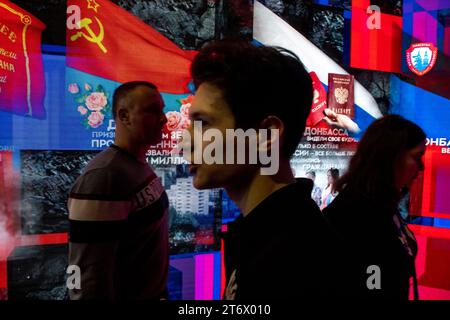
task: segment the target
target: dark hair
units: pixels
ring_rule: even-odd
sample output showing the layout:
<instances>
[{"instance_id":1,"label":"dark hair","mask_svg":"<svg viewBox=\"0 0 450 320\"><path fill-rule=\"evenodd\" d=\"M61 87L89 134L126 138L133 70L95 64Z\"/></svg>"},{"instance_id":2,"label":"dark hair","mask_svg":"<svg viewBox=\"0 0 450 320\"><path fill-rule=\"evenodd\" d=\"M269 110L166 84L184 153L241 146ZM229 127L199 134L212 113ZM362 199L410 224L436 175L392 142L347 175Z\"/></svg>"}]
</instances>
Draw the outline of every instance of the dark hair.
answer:
<instances>
[{"instance_id":1,"label":"dark hair","mask_svg":"<svg viewBox=\"0 0 450 320\"><path fill-rule=\"evenodd\" d=\"M306 175L310 174L311 176L316 177L316 175L315 171L308 171L304 174Z\"/></svg>"},{"instance_id":2,"label":"dark hair","mask_svg":"<svg viewBox=\"0 0 450 320\"><path fill-rule=\"evenodd\" d=\"M330 172L331 176L333 179L333 184L331 192L335 192L336 191L336 187L335 186L336 182L339 178L340 174L338 169L336 168L330 168L327 172L327 173ZM326 187L327 189L330 184L328 183Z\"/></svg>"},{"instance_id":3,"label":"dark hair","mask_svg":"<svg viewBox=\"0 0 450 320\"><path fill-rule=\"evenodd\" d=\"M144 81L130 81L132 82L127 82L122 84L114 91L113 98L112 114L114 119L116 118L117 108L118 110L118 105L123 99L127 98L129 93L133 91L136 88L140 86L145 86L151 89L158 90L156 85L150 82Z\"/></svg>"},{"instance_id":4,"label":"dark hair","mask_svg":"<svg viewBox=\"0 0 450 320\"><path fill-rule=\"evenodd\" d=\"M425 140L426 136L423 130L418 126L412 122L398 115L388 115L373 122L368 128L360 141L356 152L350 162L348 171L340 178L336 184L336 189L340 191L347 189L363 193L367 197L383 203L391 208L395 208L401 196L400 190L396 190L395 183L395 171L402 156L409 150L413 148Z\"/></svg>"},{"instance_id":5,"label":"dark hair","mask_svg":"<svg viewBox=\"0 0 450 320\"><path fill-rule=\"evenodd\" d=\"M330 173L333 178L333 179L337 180L339 177L339 169L335 168L330 168L327 172L327 173L330 172Z\"/></svg>"},{"instance_id":6,"label":"dark hair","mask_svg":"<svg viewBox=\"0 0 450 320\"><path fill-rule=\"evenodd\" d=\"M294 152L304 133L305 123L310 111L313 97L312 80L298 57L290 51L278 47L258 46L248 42L224 40L211 43L204 47L195 58L190 68L196 89L205 82L215 85L222 91L224 98L229 105L239 127L244 129L257 128L261 121L270 115L278 117L284 123L285 131L285 137L281 151L284 156L290 158Z\"/></svg>"}]
</instances>

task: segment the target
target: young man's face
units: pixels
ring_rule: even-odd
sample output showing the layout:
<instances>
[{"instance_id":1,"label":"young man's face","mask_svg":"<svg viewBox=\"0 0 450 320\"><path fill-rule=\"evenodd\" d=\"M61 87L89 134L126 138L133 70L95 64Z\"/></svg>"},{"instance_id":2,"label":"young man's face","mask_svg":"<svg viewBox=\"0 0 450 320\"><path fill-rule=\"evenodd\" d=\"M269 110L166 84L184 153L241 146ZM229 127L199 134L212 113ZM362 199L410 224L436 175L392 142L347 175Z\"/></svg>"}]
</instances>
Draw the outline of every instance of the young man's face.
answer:
<instances>
[{"instance_id":1,"label":"young man's face","mask_svg":"<svg viewBox=\"0 0 450 320\"><path fill-rule=\"evenodd\" d=\"M200 147L203 150L214 141L203 142L195 144L194 139L209 129L216 129L222 133L224 144L225 144L226 129L236 129L236 125L235 118L229 106L224 99L221 90L215 86L204 82L198 89L193 103L190 110L191 125L188 130L191 137L191 163L194 158L195 149ZM193 184L197 189L216 188L222 187L231 188L245 184L246 180L253 176L259 168L255 165L243 164L224 164L216 164L218 163L208 164L204 163L203 158L201 164L190 164L190 172L194 174ZM202 124L202 132L194 132L194 121L200 121ZM226 159L226 150L224 145L222 151L224 159Z\"/></svg>"},{"instance_id":2,"label":"young man's face","mask_svg":"<svg viewBox=\"0 0 450 320\"><path fill-rule=\"evenodd\" d=\"M163 111L164 105L162 98L158 91L145 86L139 86L134 90L130 99L129 114L130 125L128 127L131 136L134 141L145 146L157 144L161 141L161 135L162 129L167 120Z\"/></svg>"}]
</instances>

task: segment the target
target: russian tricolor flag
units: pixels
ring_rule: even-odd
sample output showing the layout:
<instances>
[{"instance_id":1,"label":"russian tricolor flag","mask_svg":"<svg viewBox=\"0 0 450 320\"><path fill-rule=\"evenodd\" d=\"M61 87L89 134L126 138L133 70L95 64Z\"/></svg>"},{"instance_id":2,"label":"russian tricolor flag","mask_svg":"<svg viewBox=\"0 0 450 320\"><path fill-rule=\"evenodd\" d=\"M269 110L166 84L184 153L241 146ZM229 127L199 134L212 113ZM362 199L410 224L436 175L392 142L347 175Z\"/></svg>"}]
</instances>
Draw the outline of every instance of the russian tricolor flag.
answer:
<instances>
[{"instance_id":1,"label":"russian tricolor flag","mask_svg":"<svg viewBox=\"0 0 450 320\"><path fill-rule=\"evenodd\" d=\"M306 69L310 72L315 72L322 84L326 87L329 73L344 74L349 74L300 33L258 1L255 1L254 10L254 39L264 45L277 46L283 47L295 53L302 61ZM355 116L354 120L358 125L362 132L368 127L373 120L382 116L382 115L373 96L357 81L355 81Z\"/></svg>"}]
</instances>

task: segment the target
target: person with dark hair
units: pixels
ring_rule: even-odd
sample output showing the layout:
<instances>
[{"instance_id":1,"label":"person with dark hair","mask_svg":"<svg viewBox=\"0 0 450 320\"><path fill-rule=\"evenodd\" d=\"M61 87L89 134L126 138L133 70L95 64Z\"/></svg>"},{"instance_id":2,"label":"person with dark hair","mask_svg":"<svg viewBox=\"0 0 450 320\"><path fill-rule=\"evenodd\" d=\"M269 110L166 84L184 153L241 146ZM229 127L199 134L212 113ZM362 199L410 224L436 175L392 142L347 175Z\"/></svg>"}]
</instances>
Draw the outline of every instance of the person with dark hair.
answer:
<instances>
[{"instance_id":1,"label":"person with dark hair","mask_svg":"<svg viewBox=\"0 0 450 320\"><path fill-rule=\"evenodd\" d=\"M346 258L349 277L349 282L345 289L346 293L352 297L367 298L408 299L410 279L414 278L414 295L418 297L414 263L417 250L417 244L412 233L400 217L398 204L417 175L423 168L422 158L425 151L426 136L422 129L412 122L397 115L389 115L373 122L369 127L360 141L356 152L350 162L348 170L337 182L335 186L339 193L336 198L323 212L343 239L343 254Z\"/></svg>"},{"instance_id":2,"label":"person with dark hair","mask_svg":"<svg viewBox=\"0 0 450 320\"><path fill-rule=\"evenodd\" d=\"M325 207L326 207L334 200L338 193L336 190L335 186L335 182L339 179L339 170L335 168L330 168L327 172L327 185L324 190L322 194L321 204L320 207L322 211Z\"/></svg>"},{"instance_id":3,"label":"person with dark hair","mask_svg":"<svg viewBox=\"0 0 450 320\"><path fill-rule=\"evenodd\" d=\"M161 139L161 131L167 120L163 111L164 103L155 85L148 82L138 81L123 84L116 89L113 98L113 114L116 124L115 138L114 143L91 160L70 191L68 204L69 218L69 264L79 268L81 276L80 286L69 289L69 297L74 300L106 299L110 300L155 299L167 298L168 256L168 199L160 180L146 161L146 153L150 146L158 143Z\"/></svg>"},{"instance_id":4,"label":"person with dark hair","mask_svg":"<svg viewBox=\"0 0 450 320\"><path fill-rule=\"evenodd\" d=\"M257 150L269 150L272 154L280 154L275 160L279 163L278 170L273 174L262 174L262 163L250 164L246 155L244 163L210 163L195 161L195 153L212 145L204 139L201 144L191 143L190 153L193 160L189 170L194 174L193 185L199 189L223 187L242 213L234 222L228 224L228 230L224 234L226 280L228 285L224 293L224 299L281 299L308 298L331 295L332 264L329 253L332 234L317 206L311 198L311 184L308 180L296 182L290 164L290 160L302 136L312 102L312 80L296 54L281 48L258 46L245 42L218 41L209 44L201 50L192 63L191 71L197 91L190 112L191 121L203 123L203 129L213 129L224 134L230 131L270 129L278 130L279 136L269 134L268 140L257 144L257 138L250 136L246 147L256 144ZM228 159L235 159L240 157L234 144L230 149L223 147ZM291 257L301 252L300 262L294 262ZM194 133L195 125L188 130ZM279 153L277 148L279 138Z\"/></svg>"}]
</instances>

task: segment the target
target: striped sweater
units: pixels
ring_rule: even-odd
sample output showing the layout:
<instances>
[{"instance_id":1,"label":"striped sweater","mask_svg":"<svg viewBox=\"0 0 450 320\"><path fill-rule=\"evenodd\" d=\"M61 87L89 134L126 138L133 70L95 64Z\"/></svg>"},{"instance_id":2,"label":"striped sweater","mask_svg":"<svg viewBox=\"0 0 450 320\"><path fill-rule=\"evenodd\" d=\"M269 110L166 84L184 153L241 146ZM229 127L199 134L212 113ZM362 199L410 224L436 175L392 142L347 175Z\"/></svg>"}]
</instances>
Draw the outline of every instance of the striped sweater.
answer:
<instances>
[{"instance_id":1,"label":"striped sweater","mask_svg":"<svg viewBox=\"0 0 450 320\"><path fill-rule=\"evenodd\" d=\"M140 162L132 155L113 145L97 155L88 165L81 176L77 179L70 192L68 204L69 214L69 264L78 266L81 271L81 289L70 289L69 295L72 300L87 299L106 299L117 300L140 299L158 299L166 297L169 258L168 229L168 199L160 180L148 164Z\"/></svg>"}]
</instances>

